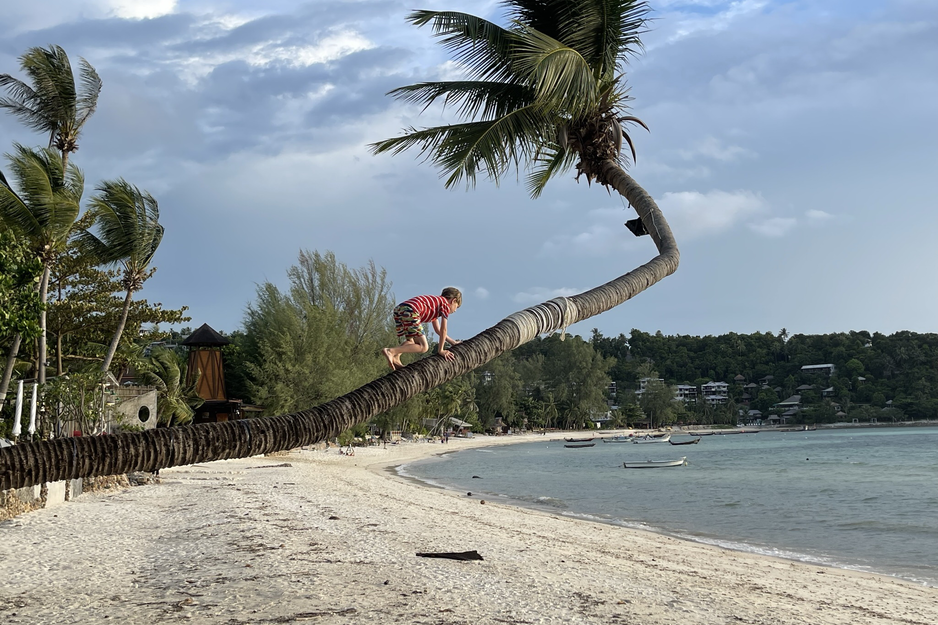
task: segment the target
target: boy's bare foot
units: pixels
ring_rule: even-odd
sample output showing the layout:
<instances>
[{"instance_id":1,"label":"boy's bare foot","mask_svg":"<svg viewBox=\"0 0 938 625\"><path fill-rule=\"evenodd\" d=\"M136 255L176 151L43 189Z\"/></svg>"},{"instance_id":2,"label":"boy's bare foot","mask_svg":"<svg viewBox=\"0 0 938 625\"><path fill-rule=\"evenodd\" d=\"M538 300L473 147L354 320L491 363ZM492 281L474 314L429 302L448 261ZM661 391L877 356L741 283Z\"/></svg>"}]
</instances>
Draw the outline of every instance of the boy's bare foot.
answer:
<instances>
[{"instance_id":1,"label":"boy's bare foot","mask_svg":"<svg viewBox=\"0 0 938 625\"><path fill-rule=\"evenodd\" d=\"M393 363L395 370L400 369L405 367L405 366L400 359L400 356L396 356Z\"/></svg>"},{"instance_id":2,"label":"boy's bare foot","mask_svg":"<svg viewBox=\"0 0 938 625\"><path fill-rule=\"evenodd\" d=\"M392 354L391 353L389 348L383 348L382 352L392 370L397 370L398 367Z\"/></svg>"}]
</instances>

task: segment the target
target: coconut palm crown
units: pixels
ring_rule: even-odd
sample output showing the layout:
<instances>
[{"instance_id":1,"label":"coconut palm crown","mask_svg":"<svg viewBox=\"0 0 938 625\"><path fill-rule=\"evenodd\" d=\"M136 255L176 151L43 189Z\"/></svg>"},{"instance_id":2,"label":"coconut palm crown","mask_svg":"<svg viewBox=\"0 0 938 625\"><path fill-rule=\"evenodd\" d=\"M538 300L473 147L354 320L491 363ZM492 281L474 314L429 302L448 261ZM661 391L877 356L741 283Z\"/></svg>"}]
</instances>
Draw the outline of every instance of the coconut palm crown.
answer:
<instances>
[{"instance_id":1,"label":"coconut palm crown","mask_svg":"<svg viewBox=\"0 0 938 625\"><path fill-rule=\"evenodd\" d=\"M115 353L125 326L133 293L139 291L152 272L149 266L163 237L164 229L159 223L159 210L157 201L150 194L123 180L100 182L90 201L89 212L94 216L97 234L85 229L77 232L75 237L79 250L90 255L103 264L121 264L123 268L122 284L126 293L124 305L117 329L103 361L102 372L107 371Z\"/></svg>"},{"instance_id":2,"label":"coconut palm crown","mask_svg":"<svg viewBox=\"0 0 938 625\"><path fill-rule=\"evenodd\" d=\"M454 110L463 123L419 129L410 126L402 136L372 144L374 153L399 153L415 145L426 158L444 172L447 188L464 181L471 187L480 173L497 181L512 168L527 168L527 187L534 198L540 194L549 179L575 165L578 174L607 185L601 163L612 160L627 166L627 157L620 154L623 140L629 145L632 161L635 157L634 145L622 126L630 122L646 127L638 118L624 114L629 97L621 79L627 58L641 50L640 36L645 30L648 4L632 0L504 0L511 24L506 28L466 13L420 10L413 12L407 19L419 27L431 23L435 34L467 72L467 80L419 83L390 91L395 98L427 107L436 102Z\"/></svg>"},{"instance_id":3,"label":"coconut palm crown","mask_svg":"<svg viewBox=\"0 0 938 625\"><path fill-rule=\"evenodd\" d=\"M95 111L102 83L94 68L84 59L80 60L79 80L77 85L68 56L61 47L53 45L47 49L38 47L30 48L20 57L21 69L30 78L31 85L7 74L0 74L0 87L6 88L9 96L0 98L0 108L6 109L16 116L28 127L49 135L49 147L59 150L64 166L68 161L68 155L78 149L78 139L84 125Z\"/></svg>"}]
</instances>

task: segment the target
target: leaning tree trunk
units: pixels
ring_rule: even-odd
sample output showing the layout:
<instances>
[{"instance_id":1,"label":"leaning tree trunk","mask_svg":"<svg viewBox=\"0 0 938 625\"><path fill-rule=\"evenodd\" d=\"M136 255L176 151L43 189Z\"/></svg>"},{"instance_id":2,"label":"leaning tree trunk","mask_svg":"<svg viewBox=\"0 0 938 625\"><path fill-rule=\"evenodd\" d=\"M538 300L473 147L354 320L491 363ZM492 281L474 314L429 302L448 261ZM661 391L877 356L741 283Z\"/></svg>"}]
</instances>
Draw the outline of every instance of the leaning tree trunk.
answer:
<instances>
[{"instance_id":1,"label":"leaning tree trunk","mask_svg":"<svg viewBox=\"0 0 938 625\"><path fill-rule=\"evenodd\" d=\"M584 293L567 298L560 298L517 312L492 327L452 348L456 361L433 357L425 358L374 381L346 395L307 410L279 416L159 429L105 436L63 438L0 448L0 489L16 488L57 480L155 470L168 467L282 451L327 440L453 378L466 373L541 334L553 332L600 313L622 303L674 272L679 264L679 252L667 222L650 196L611 160L606 162L600 180L616 189L634 207L660 254L631 272Z\"/></svg>"},{"instance_id":2,"label":"leaning tree trunk","mask_svg":"<svg viewBox=\"0 0 938 625\"><path fill-rule=\"evenodd\" d=\"M101 367L101 372L105 375L108 371L111 363L115 354L125 327L133 294L133 289L127 289L124 305L118 326L110 344Z\"/></svg>"},{"instance_id":3,"label":"leaning tree trunk","mask_svg":"<svg viewBox=\"0 0 938 625\"><path fill-rule=\"evenodd\" d=\"M44 268L40 284L40 297L43 307L40 313L40 330L38 356L37 379L40 389L44 386L46 380L47 336L47 317L46 308L48 287L51 271L50 265L46 264Z\"/></svg>"},{"instance_id":4,"label":"leaning tree trunk","mask_svg":"<svg viewBox=\"0 0 938 625\"><path fill-rule=\"evenodd\" d=\"M0 380L0 411L4 407L12 376L13 370L21 342L22 335L17 333L14 337L10 347L5 368L4 369L3 376Z\"/></svg>"}]
</instances>

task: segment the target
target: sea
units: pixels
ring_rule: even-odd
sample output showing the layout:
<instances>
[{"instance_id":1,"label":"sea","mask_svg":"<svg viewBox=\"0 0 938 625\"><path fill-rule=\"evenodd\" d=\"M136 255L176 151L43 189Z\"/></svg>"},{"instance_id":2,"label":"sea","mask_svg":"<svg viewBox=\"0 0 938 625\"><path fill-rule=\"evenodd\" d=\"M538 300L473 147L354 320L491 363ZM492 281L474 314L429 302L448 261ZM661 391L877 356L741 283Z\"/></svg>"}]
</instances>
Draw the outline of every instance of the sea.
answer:
<instances>
[{"instance_id":1,"label":"sea","mask_svg":"<svg viewBox=\"0 0 938 625\"><path fill-rule=\"evenodd\" d=\"M468 492L478 497L579 518L646 530L730 549L768 555L814 564L883 574L938 588L938 427L885 427L703 436L695 445L603 443L596 434L591 448L565 448L562 437L548 435L538 442L464 450L397 467L400 474L438 487ZM623 461L670 460L685 456L688 464L675 468L624 469ZM674 434L672 441L689 440L689 436Z\"/></svg>"}]
</instances>

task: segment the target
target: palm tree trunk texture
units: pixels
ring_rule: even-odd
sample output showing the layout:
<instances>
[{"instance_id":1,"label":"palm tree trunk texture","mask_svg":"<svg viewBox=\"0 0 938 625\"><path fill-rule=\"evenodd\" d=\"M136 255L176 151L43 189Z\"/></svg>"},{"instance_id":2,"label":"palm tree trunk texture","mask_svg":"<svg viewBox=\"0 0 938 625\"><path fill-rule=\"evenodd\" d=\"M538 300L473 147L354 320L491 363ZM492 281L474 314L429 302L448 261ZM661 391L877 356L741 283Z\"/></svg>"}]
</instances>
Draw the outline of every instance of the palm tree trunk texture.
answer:
<instances>
[{"instance_id":1,"label":"palm tree trunk texture","mask_svg":"<svg viewBox=\"0 0 938 625\"><path fill-rule=\"evenodd\" d=\"M49 264L45 265L40 284L40 296L43 307L40 313L40 319L41 333L39 337L38 362L37 371L37 380L41 389L44 385L46 380L46 370L47 348L46 342L47 336L47 313L45 307L47 300L48 287L51 271Z\"/></svg>"},{"instance_id":2,"label":"palm tree trunk texture","mask_svg":"<svg viewBox=\"0 0 938 625\"><path fill-rule=\"evenodd\" d=\"M3 377L0 381L0 411L4 407L12 376L13 370L21 342L22 334L16 334L11 343L5 368L4 367Z\"/></svg>"},{"instance_id":3,"label":"palm tree trunk texture","mask_svg":"<svg viewBox=\"0 0 938 625\"><path fill-rule=\"evenodd\" d=\"M118 326L109 346L101 368L101 372L106 374L115 354L125 326L128 315L133 293L133 290L128 289L126 294L122 312Z\"/></svg>"},{"instance_id":4,"label":"palm tree trunk texture","mask_svg":"<svg viewBox=\"0 0 938 625\"><path fill-rule=\"evenodd\" d=\"M549 333L608 310L629 299L677 270L680 255L668 224L652 198L614 162L607 161L603 178L632 204L655 243L660 255L633 271L583 294L534 306L505 319L476 336L452 347L457 359L452 362L436 357L425 358L376 380L348 394L311 409L280 416L149 430L139 433L57 439L0 448L0 489L18 488L58 480L156 470L169 467L276 452L324 441L401 403L480 366L540 334Z\"/></svg>"}]
</instances>

